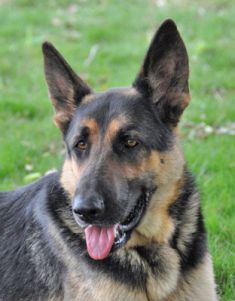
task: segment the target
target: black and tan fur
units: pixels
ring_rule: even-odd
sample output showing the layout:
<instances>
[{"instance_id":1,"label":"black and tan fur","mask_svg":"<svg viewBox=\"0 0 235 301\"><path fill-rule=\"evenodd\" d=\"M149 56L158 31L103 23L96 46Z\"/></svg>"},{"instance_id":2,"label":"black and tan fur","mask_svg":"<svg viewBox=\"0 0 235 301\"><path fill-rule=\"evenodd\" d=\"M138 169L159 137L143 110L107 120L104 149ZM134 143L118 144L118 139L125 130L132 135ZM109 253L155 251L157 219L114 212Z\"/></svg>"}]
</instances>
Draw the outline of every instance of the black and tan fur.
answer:
<instances>
[{"instance_id":1,"label":"black and tan fur","mask_svg":"<svg viewBox=\"0 0 235 301\"><path fill-rule=\"evenodd\" d=\"M51 174L28 186L11 192L0 193L0 301L100 301L217 301L211 258L207 248L207 238L200 207L199 197L194 180L187 168L179 142L178 122L189 101L188 74L188 60L185 47L173 21L167 20L161 26L153 39L140 71L131 88L112 89L103 93L95 93L74 72L54 47L47 42L43 46L46 78L51 99L55 109L55 121L62 132L67 152L66 158L61 172ZM87 254L83 231L77 222L75 209L78 196L84 206L91 204L98 207L98 200L102 199L103 209L99 216L89 209L85 220L91 224L108 225L123 221L135 206L143 191L148 191L151 197L145 208L144 214L136 227L132 229L125 244L114 250L104 260L93 260Z\"/></svg>"}]
</instances>

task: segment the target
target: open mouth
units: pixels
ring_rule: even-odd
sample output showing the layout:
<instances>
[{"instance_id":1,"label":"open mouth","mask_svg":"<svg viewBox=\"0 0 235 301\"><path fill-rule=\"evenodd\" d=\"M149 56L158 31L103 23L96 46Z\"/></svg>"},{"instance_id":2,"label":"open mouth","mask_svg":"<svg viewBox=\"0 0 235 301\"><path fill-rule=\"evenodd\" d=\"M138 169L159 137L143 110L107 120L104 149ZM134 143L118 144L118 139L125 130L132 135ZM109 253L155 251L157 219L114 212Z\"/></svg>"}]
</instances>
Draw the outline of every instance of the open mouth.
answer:
<instances>
[{"instance_id":1,"label":"open mouth","mask_svg":"<svg viewBox=\"0 0 235 301\"><path fill-rule=\"evenodd\" d=\"M130 234L131 230L132 230L138 225L141 220L143 216L150 199L152 193L148 192L143 192L141 196L136 203L135 207L133 208L123 223L118 224L117 228L117 232L114 244L119 247L120 246L127 240L127 234Z\"/></svg>"},{"instance_id":2,"label":"open mouth","mask_svg":"<svg viewBox=\"0 0 235 301\"><path fill-rule=\"evenodd\" d=\"M90 257L96 260L101 260L107 257L111 251L118 248L122 246L126 243L130 236L131 232L140 222L143 216L153 192L145 191L141 195L137 201L135 207L131 211L127 217L123 222L107 227L102 227L94 225L90 225L85 228L85 233L87 249Z\"/></svg>"}]
</instances>

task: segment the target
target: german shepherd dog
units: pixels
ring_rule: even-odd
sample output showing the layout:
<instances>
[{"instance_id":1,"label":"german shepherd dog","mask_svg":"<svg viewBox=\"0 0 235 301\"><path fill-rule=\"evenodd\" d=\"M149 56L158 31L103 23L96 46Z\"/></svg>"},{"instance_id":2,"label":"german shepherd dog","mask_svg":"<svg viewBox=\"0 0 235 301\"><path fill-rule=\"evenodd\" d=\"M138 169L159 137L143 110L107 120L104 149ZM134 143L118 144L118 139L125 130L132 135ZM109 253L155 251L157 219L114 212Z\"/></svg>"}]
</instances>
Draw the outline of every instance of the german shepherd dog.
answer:
<instances>
[{"instance_id":1,"label":"german shepherd dog","mask_svg":"<svg viewBox=\"0 0 235 301\"><path fill-rule=\"evenodd\" d=\"M48 41L43 44L46 80L48 85L50 97L55 108L55 121L62 132L66 148L66 158L61 172L50 174L27 186L17 190L0 194L0 301L7 301L193 301L208 301L217 300L211 259L207 247L207 238L200 207L199 196L192 176L188 170L180 147L178 125L182 113L189 103L188 72L188 59L186 49L173 20L166 20L157 31L152 41L141 68L131 88L115 88L102 93L94 93L86 83L77 75L54 47Z\"/></svg>"}]
</instances>

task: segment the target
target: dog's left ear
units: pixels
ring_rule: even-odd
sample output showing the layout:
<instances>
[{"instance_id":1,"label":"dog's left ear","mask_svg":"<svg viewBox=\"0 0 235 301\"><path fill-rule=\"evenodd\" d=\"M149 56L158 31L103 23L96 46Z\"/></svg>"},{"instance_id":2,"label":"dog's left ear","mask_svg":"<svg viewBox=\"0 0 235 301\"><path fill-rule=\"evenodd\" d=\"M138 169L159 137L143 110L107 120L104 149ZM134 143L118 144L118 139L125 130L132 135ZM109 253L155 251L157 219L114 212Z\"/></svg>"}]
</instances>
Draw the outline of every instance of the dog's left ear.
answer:
<instances>
[{"instance_id":1,"label":"dog's left ear","mask_svg":"<svg viewBox=\"0 0 235 301\"><path fill-rule=\"evenodd\" d=\"M83 97L91 93L91 90L88 86L72 69L66 61L62 56L55 48L52 44L46 42L42 45L42 49L44 57L44 63L45 75L49 91L49 94L55 109L55 115L54 119L56 123L60 128L63 133L65 134L74 113L76 109L81 101Z\"/></svg>"},{"instance_id":2,"label":"dog's left ear","mask_svg":"<svg viewBox=\"0 0 235 301\"><path fill-rule=\"evenodd\" d=\"M189 99L188 77L189 75L188 58L186 49L175 24L172 20L165 20L156 33L151 43L142 67L133 85L138 91L153 101L162 121L172 127L176 126L184 109L188 105Z\"/></svg>"}]
</instances>

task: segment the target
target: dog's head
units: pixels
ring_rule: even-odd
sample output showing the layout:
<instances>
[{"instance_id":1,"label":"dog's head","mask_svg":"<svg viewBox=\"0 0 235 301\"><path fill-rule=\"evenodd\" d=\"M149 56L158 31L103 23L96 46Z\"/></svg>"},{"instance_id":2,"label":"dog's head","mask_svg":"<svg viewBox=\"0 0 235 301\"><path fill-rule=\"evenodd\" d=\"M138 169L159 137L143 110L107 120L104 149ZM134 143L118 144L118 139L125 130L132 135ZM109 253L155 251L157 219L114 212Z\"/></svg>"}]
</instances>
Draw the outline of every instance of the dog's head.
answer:
<instances>
[{"instance_id":1,"label":"dog's head","mask_svg":"<svg viewBox=\"0 0 235 301\"><path fill-rule=\"evenodd\" d=\"M75 73L54 47L48 43L44 43L43 48L45 63L45 72L50 94L55 110L55 121L62 131L67 150L67 155L61 175L61 182L71 199L74 217L79 226L84 229L88 252L93 259L103 259L108 255L112 247L123 245L128 239L134 228L147 237L155 226L156 218L152 213L160 210L156 204L160 204L168 198L181 177L184 163L177 141L177 127L181 114L189 102L188 79L188 59L184 44L173 21L167 20L161 26L155 34L140 71L131 88L124 88L112 89L102 93L94 93L86 83L79 77Z\"/></svg>"}]
</instances>

